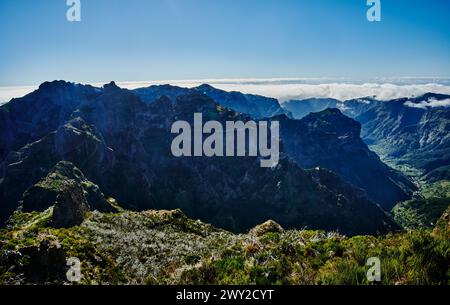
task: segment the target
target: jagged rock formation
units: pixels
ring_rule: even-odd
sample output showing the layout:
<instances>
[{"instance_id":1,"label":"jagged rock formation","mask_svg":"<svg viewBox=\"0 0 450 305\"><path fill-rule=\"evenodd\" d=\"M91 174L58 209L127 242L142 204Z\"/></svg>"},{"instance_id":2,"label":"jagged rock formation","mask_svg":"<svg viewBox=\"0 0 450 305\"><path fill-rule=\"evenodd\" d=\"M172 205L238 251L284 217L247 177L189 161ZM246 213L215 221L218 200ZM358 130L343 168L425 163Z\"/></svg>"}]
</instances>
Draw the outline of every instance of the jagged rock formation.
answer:
<instances>
[{"instance_id":1,"label":"jagged rock formation","mask_svg":"<svg viewBox=\"0 0 450 305\"><path fill-rule=\"evenodd\" d=\"M90 210L97 210L103 212L113 212L115 210L104 196L97 185L91 182L84 177L83 173L70 162L66 161L60 161L56 165L48 175L30 188L24 193L22 201L22 209L24 212L39 211L44 211L55 203L56 198L66 187L67 181L73 181L82 188L88 206Z\"/></svg>"},{"instance_id":2,"label":"jagged rock formation","mask_svg":"<svg viewBox=\"0 0 450 305\"><path fill-rule=\"evenodd\" d=\"M170 151L170 144L174 136L170 132L171 124L177 120L193 121L193 112L202 112L204 120L216 120L223 123L229 120L250 120L249 116L228 109L197 90L186 95L180 95L174 100L163 96L151 103L143 102L135 92L121 89L112 83L96 89L67 83L56 82L44 85L36 92L24 98L27 104L22 105L21 100L14 100L14 107L28 107L30 103L40 104L42 96L46 96L49 109L57 109L55 99L61 104L60 98L69 98L61 92L68 91L75 100L67 103L72 110L66 121L41 138L15 151L10 150L0 166L0 194L1 198L0 215L5 219L17 208L24 192L49 174L55 165L62 160L69 161L82 171L86 178L94 183L106 194L117 199L124 208L135 210L181 208L188 216L202 219L220 227L239 232L245 231L268 219L273 219L286 228L301 228L306 227L339 231L347 234L380 233L397 229L395 223L361 191L339 179L318 182L316 175L301 168L299 160L288 148L299 146L290 145L288 137L299 139L296 135L299 129L288 127L298 122L284 117L281 123L283 154L279 165L272 169L260 168L258 158L174 158ZM336 143L351 141L358 144L358 133L354 133L345 139L340 139L341 133L331 133L334 124L339 124L335 128L346 134L352 130L354 124L352 120L346 121L337 113L331 113L325 120L322 116L312 117L301 123L309 129L317 127L318 141L314 143L314 137L307 138L308 154L318 158L329 153ZM350 153L364 151L365 147L351 144L343 147ZM337 164L343 167L342 157L334 153L337 162L328 161L330 165ZM367 169L363 163L356 163L350 170ZM15 123L26 120L19 116L11 118ZM336 171L348 180L345 171ZM312 162L304 167L321 165ZM35 135L24 135L24 138L31 139ZM289 158L291 152L297 163ZM383 166L378 160L374 166ZM44 95L40 90L49 90Z\"/></svg>"},{"instance_id":3,"label":"jagged rock formation","mask_svg":"<svg viewBox=\"0 0 450 305\"><path fill-rule=\"evenodd\" d=\"M94 87L86 85L78 85L62 81L54 81L41 84L38 90L22 98L12 100L8 103L0 107L0 162L6 157L9 152L16 151L25 146L41 139L50 133L55 131L58 127L65 124L77 106L83 101L88 101L93 99L100 94Z\"/></svg>"},{"instance_id":4,"label":"jagged rock formation","mask_svg":"<svg viewBox=\"0 0 450 305\"><path fill-rule=\"evenodd\" d=\"M80 225L83 221L88 210L88 204L84 196L83 191L79 184L73 181L69 181L64 183L65 184L62 188L61 192L57 195L55 203L53 210L52 221L52 226L56 228L66 228Z\"/></svg>"},{"instance_id":5,"label":"jagged rock formation","mask_svg":"<svg viewBox=\"0 0 450 305\"><path fill-rule=\"evenodd\" d=\"M105 179L105 173L114 163L114 156L112 150L107 147L102 137L95 132L92 126L87 125L82 119L76 118L59 127L56 131L51 132L41 139L30 144L26 145L16 152L10 152L7 157L0 165L0 198L2 198L0 206L0 223L6 219L7 215L12 213L17 207L22 195L26 190L48 174L59 161L64 160L70 161L77 165L83 172L88 173L88 180L94 180L98 183Z\"/></svg>"},{"instance_id":6,"label":"jagged rock formation","mask_svg":"<svg viewBox=\"0 0 450 305\"><path fill-rule=\"evenodd\" d=\"M290 112L283 109L277 99L256 95L248 94L244 94L240 92L229 92L215 88L207 84L203 84L203 85L190 89L167 85L153 86L133 90L145 103L152 103L164 96L167 97L174 102L180 96L198 93L206 95L221 105L237 112L244 113L255 119L269 118L277 115L286 114L287 116L291 116Z\"/></svg>"}]
</instances>

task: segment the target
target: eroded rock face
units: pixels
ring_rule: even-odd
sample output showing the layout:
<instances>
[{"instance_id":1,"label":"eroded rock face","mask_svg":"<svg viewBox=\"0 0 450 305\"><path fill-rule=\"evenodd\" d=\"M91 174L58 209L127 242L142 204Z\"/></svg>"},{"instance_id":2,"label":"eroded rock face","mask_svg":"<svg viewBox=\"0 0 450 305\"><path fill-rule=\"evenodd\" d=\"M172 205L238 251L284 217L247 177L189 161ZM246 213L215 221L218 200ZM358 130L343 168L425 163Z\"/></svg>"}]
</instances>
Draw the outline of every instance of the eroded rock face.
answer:
<instances>
[{"instance_id":1,"label":"eroded rock face","mask_svg":"<svg viewBox=\"0 0 450 305\"><path fill-rule=\"evenodd\" d=\"M89 210L88 205L82 189L78 183L71 181L66 183L66 185L62 191L57 196L55 205L53 211L52 226L56 228L67 228L80 225L84 221L85 213Z\"/></svg>"}]
</instances>

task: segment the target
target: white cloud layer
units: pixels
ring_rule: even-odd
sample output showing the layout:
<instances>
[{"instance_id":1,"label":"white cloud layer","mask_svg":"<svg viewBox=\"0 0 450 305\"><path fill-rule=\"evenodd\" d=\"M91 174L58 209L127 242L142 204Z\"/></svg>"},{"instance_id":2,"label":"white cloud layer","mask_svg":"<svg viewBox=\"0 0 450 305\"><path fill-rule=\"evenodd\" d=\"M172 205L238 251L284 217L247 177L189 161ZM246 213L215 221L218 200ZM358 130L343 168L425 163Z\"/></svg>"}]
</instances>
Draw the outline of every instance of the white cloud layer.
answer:
<instances>
[{"instance_id":1,"label":"white cloud layer","mask_svg":"<svg viewBox=\"0 0 450 305\"><path fill-rule=\"evenodd\" d=\"M340 100L345 100L363 97L375 97L381 100L387 100L404 97L412 97L419 96L428 92L446 94L450 94L450 80L446 79L411 79L407 78L399 79L379 79L366 82L343 80L336 80L320 78L284 78L282 79L213 79L191 80L174 80L139 82L118 82L117 84L123 88L133 89L158 84L169 84L184 87L194 87L204 83L208 83L215 87L228 91L239 91L245 93L258 94L279 99L281 102L292 99L303 99L315 97L320 98L334 98ZM15 97L20 97L35 90L38 86L28 86L24 87L0 87L0 104L6 102ZM93 83L94 86L103 86L99 83Z\"/></svg>"},{"instance_id":2,"label":"white cloud layer","mask_svg":"<svg viewBox=\"0 0 450 305\"><path fill-rule=\"evenodd\" d=\"M282 102L290 99L323 98L332 98L340 100L345 100L363 97L375 97L381 100L389 100L397 98L419 96L429 92L445 94L450 94L450 85L438 83L425 83L423 80L419 83L405 84L407 81L392 83L378 83L372 82L368 83L330 82L325 79L239 79L239 80L227 79L219 80L209 79L203 80L167 81L118 83L119 86L132 89L158 84L170 84L185 87L195 87L207 83L217 88L228 91L239 91L244 93L257 94L265 96L277 98Z\"/></svg>"},{"instance_id":3,"label":"white cloud layer","mask_svg":"<svg viewBox=\"0 0 450 305\"><path fill-rule=\"evenodd\" d=\"M431 100L423 101L422 101L418 103L414 103L409 101L405 103L405 105L414 108L425 109L429 108L440 107L450 107L450 99L439 100L433 99L429 99Z\"/></svg>"},{"instance_id":4,"label":"white cloud layer","mask_svg":"<svg viewBox=\"0 0 450 305\"><path fill-rule=\"evenodd\" d=\"M37 86L22 86L20 87L0 87L0 105L9 101L13 98L21 97L37 89L39 87Z\"/></svg>"}]
</instances>

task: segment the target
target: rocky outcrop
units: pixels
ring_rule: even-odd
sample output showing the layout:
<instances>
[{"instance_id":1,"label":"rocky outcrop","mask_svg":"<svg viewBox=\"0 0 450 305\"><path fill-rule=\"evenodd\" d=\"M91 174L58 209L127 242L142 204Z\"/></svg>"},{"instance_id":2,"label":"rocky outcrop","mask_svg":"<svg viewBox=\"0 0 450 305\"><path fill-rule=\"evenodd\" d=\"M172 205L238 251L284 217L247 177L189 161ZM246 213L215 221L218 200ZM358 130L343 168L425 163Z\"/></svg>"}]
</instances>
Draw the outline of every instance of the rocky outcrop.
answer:
<instances>
[{"instance_id":1,"label":"rocky outcrop","mask_svg":"<svg viewBox=\"0 0 450 305\"><path fill-rule=\"evenodd\" d=\"M39 211L43 211L54 204L58 195L63 191L66 186L67 181L75 181L82 189L86 199L88 206L90 210L97 210L103 212L114 212L115 210L108 201L97 185L86 179L82 172L70 162L66 161L60 161L48 175L30 188L24 193L22 201L22 209L24 212Z\"/></svg>"},{"instance_id":2,"label":"rocky outcrop","mask_svg":"<svg viewBox=\"0 0 450 305\"><path fill-rule=\"evenodd\" d=\"M75 181L69 181L65 183L62 191L58 194L53 211L52 221L51 225L56 228L67 228L80 225L83 221L88 210L88 205L82 189Z\"/></svg>"},{"instance_id":3,"label":"rocky outcrop","mask_svg":"<svg viewBox=\"0 0 450 305\"><path fill-rule=\"evenodd\" d=\"M10 152L7 157L0 165L0 224L4 222L8 216L17 208L24 192L29 188L37 183L48 174L59 161L64 160L72 162L74 164L87 175L90 181L96 181L97 184L102 184L105 178L109 176L105 173L114 165L115 160L114 153L111 148L107 147L101 135L98 134L93 127L88 125L81 118L76 118L59 127L56 131L50 133L42 139L25 146L17 152Z\"/></svg>"},{"instance_id":4,"label":"rocky outcrop","mask_svg":"<svg viewBox=\"0 0 450 305\"><path fill-rule=\"evenodd\" d=\"M284 232L284 230L279 224L272 220L268 220L268 221L253 228L249 231L249 234L252 235L259 237L267 233L279 233Z\"/></svg>"}]
</instances>

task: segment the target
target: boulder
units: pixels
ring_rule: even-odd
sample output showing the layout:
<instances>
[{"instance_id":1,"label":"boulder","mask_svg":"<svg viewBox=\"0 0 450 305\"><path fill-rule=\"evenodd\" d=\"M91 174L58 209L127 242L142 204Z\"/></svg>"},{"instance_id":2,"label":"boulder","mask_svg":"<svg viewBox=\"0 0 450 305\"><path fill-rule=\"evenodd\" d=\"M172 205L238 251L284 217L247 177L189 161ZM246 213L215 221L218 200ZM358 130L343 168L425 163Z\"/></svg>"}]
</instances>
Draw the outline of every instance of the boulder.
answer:
<instances>
[{"instance_id":1,"label":"boulder","mask_svg":"<svg viewBox=\"0 0 450 305\"><path fill-rule=\"evenodd\" d=\"M250 230L249 234L256 236L261 236L267 233L279 233L284 232L284 229L276 222L272 220L269 220L259 225Z\"/></svg>"}]
</instances>

